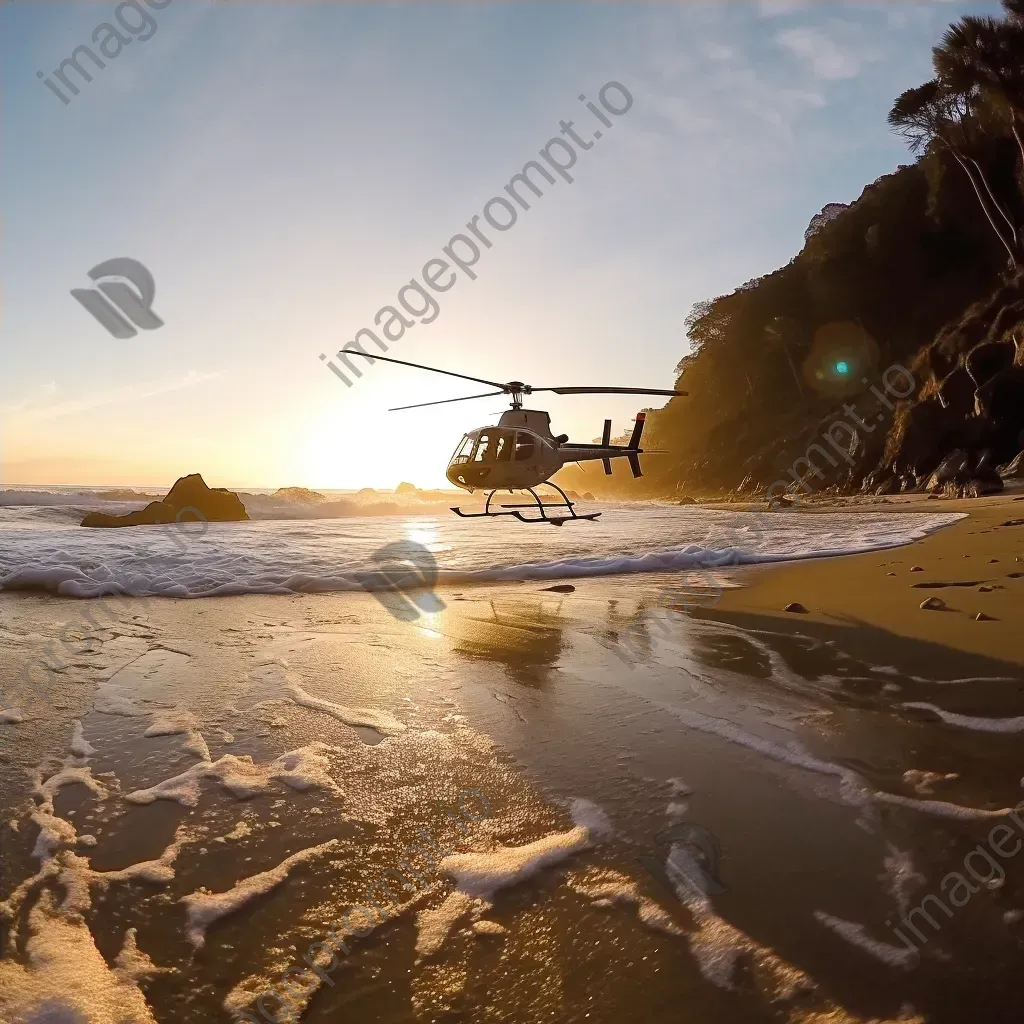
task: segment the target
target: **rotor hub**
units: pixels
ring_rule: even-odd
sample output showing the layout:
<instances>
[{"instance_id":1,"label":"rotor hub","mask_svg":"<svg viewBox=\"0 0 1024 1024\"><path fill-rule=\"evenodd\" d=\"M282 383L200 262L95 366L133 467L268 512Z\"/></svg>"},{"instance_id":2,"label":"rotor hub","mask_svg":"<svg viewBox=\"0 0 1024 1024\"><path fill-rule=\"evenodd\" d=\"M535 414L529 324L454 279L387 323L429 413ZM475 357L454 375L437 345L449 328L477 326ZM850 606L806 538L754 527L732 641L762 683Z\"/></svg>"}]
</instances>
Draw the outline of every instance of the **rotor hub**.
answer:
<instances>
[{"instance_id":1,"label":"rotor hub","mask_svg":"<svg viewBox=\"0 0 1024 1024\"><path fill-rule=\"evenodd\" d=\"M512 409L517 410L522 407L522 397L525 395L530 395L533 391L532 387L516 380L502 385L506 393L512 397Z\"/></svg>"}]
</instances>

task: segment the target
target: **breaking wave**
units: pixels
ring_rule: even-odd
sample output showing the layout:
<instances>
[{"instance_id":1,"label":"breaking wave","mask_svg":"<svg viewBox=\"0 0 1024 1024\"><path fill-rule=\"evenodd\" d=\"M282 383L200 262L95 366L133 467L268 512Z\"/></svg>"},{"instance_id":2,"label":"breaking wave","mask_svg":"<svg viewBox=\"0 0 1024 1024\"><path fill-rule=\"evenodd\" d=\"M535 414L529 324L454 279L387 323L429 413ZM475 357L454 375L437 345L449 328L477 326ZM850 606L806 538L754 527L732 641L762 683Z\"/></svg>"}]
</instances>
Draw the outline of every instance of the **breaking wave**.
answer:
<instances>
[{"instance_id":1,"label":"breaking wave","mask_svg":"<svg viewBox=\"0 0 1024 1024\"><path fill-rule=\"evenodd\" d=\"M266 514L247 522L89 530L78 527L82 513L98 507L117 512L140 507L140 502L105 501L83 506L81 493L46 504L7 501L10 491L0 494L0 589L42 591L83 598L114 594L192 598L254 593L269 594L304 593L386 588L392 585L381 574L384 547L403 541L420 545L439 583L568 579L629 573L662 573L848 554L907 544L962 517L954 514L735 512L652 504L610 504L597 522L580 522L555 529L509 521L460 520L448 513L427 514L422 507L390 516L301 517Z\"/></svg>"}]
</instances>

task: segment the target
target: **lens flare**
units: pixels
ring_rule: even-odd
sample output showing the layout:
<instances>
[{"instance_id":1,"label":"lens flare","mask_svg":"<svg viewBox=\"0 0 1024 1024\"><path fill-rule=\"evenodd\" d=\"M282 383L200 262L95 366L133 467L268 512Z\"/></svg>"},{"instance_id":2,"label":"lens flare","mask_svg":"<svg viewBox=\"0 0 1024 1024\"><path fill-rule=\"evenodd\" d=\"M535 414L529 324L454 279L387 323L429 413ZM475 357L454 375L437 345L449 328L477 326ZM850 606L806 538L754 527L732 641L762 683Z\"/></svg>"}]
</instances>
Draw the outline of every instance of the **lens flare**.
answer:
<instances>
[{"instance_id":1,"label":"lens flare","mask_svg":"<svg viewBox=\"0 0 1024 1024\"><path fill-rule=\"evenodd\" d=\"M859 388L858 379L874 372L879 358L879 346L859 322L832 321L821 325L814 331L811 348L803 364L803 379L820 393L835 397L852 394Z\"/></svg>"}]
</instances>

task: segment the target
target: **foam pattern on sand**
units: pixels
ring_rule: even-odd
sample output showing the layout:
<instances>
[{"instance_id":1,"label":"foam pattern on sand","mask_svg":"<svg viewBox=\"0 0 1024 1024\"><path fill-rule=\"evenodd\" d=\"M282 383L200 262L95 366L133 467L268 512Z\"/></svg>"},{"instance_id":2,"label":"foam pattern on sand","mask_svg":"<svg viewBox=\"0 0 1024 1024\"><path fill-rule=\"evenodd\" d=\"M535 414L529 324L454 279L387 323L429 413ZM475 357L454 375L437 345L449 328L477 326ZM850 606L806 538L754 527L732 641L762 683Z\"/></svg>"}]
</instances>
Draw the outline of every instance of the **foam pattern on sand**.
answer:
<instances>
[{"instance_id":1,"label":"foam pattern on sand","mask_svg":"<svg viewBox=\"0 0 1024 1024\"><path fill-rule=\"evenodd\" d=\"M301 851L289 857L272 869L240 880L230 890L221 893L197 892L182 898L187 910L187 938L194 948L201 948L205 943L206 931L210 925L224 917L236 912L254 899L269 892L286 879L294 867L324 854L338 845L337 839Z\"/></svg>"},{"instance_id":2,"label":"foam pattern on sand","mask_svg":"<svg viewBox=\"0 0 1024 1024\"><path fill-rule=\"evenodd\" d=\"M147 788L128 793L124 799L134 804L149 804L159 800L173 800L186 807L196 807L199 801L201 780L214 779L229 793L237 799L246 799L269 792L275 780L299 791L318 786L338 795L339 790L327 771L329 762L324 752L336 749L321 743L315 743L282 755L267 765L258 765L248 756L224 755L215 762L204 760L181 773Z\"/></svg>"},{"instance_id":3,"label":"foam pattern on sand","mask_svg":"<svg viewBox=\"0 0 1024 1024\"><path fill-rule=\"evenodd\" d=\"M901 706L905 708L931 711L947 724L974 731L988 733L1006 733L1010 734L1024 732L1024 717L1004 718L988 718L962 715L946 711L936 705L925 702L908 702Z\"/></svg>"},{"instance_id":4,"label":"foam pattern on sand","mask_svg":"<svg viewBox=\"0 0 1024 1024\"><path fill-rule=\"evenodd\" d=\"M660 905L641 894L636 883L615 870L591 871L590 876L570 883L571 887L577 892L593 901L593 906L610 908L619 905L635 906L638 918L646 927L672 935L681 936L685 932Z\"/></svg>"},{"instance_id":5,"label":"foam pattern on sand","mask_svg":"<svg viewBox=\"0 0 1024 1024\"><path fill-rule=\"evenodd\" d=\"M80 598L114 593L184 597L389 589L394 586L373 557L380 547L380 524L368 519L218 523L197 527L145 527L117 530L83 530L70 523L25 523L25 510L0 507L0 589L42 589ZM493 523L409 515L395 523L394 538L422 543L436 557L439 582L543 580L644 572L678 572L700 566L721 567L852 553L907 544L963 517L953 514L824 513L820 514L727 512L688 507L607 505L601 519L571 530L527 529L495 532Z\"/></svg>"},{"instance_id":6,"label":"foam pattern on sand","mask_svg":"<svg viewBox=\"0 0 1024 1024\"><path fill-rule=\"evenodd\" d=\"M452 928L467 914L479 915L489 909L497 891L528 880L546 868L592 846L611 831L607 817L597 805L585 800L573 800L571 811L574 827L568 831L553 833L519 847L499 847L491 851L454 854L442 859L437 871L455 882L456 888L438 907L423 911L418 915L416 952L421 957L431 956L440 950Z\"/></svg>"},{"instance_id":7,"label":"foam pattern on sand","mask_svg":"<svg viewBox=\"0 0 1024 1024\"><path fill-rule=\"evenodd\" d=\"M85 738L83 726L80 720L73 721L73 733L69 748L70 752L77 758L89 758L97 752L95 747Z\"/></svg>"},{"instance_id":8,"label":"foam pattern on sand","mask_svg":"<svg viewBox=\"0 0 1024 1024\"><path fill-rule=\"evenodd\" d=\"M818 986L810 976L778 955L769 947L762 945L718 915L710 898L690 881L703 875L698 853L688 849L685 844L673 844L666 862L666 871L674 884L678 899L690 910L695 927L687 936L691 952L704 978L717 987L728 990L752 990L773 1006L773 1018L788 1024L897 1024L897 1021L868 1021L849 1012L818 991ZM907 1012L898 1018L904 1024L924 1024L924 1018ZM688 863L689 870L675 871L672 866Z\"/></svg>"},{"instance_id":9,"label":"foam pattern on sand","mask_svg":"<svg viewBox=\"0 0 1024 1024\"><path fill-rule=\"evenodd\" d=\"M917 963L920 958L916 950L903 947L897 947L873 938L868 935L864 925L844 920L821 911L815 911L815 919L846 941L867 953L874 958L890 966L909 969Z\"/></svg>"},{"instance_id":10,"label":"foam pattern on sand","mask_svg":"<svg viewBox=\"0 0 1024 1024\"><path fill-rule=\"evenodd\" d=\"M28 1024L67 1022L77 1024L155 1024L155 1020L137 981L156 970L149 958L138 950L133 929L126 933L122 950L111 969L98 950L88 927L79 915L62 915L50 893L45 892L32 909L28 919L27 965L0 960L0 1020Z\"/></svg>"},{"instance_id":11,"label":"foam pattern on sand","mask_svg":"<svg viewBox=\"0 0 1024 1024\"><path fill-rule=\"evenodd\" d=\"M500 847L491 852L454 854L443 859L438 871L454 880L459 890L472 896L490 900L498 890L525 881L546 867L563 861L573 854L588 848L601 837L609 833L610 827L606 817L599 807L587 801L578 799L573 802L572 815L575 827L569 831L552 834L520 847Z\"/></svg>"},{"instance_id":12,"label":"foam pattern on sand","mask_svg":"<svg viewBox=\"0 0 1024 1024\"><path fill-rule=\"evenodd\" d=\"M282 692L289 700L302 707L324 713L350 726L371 728L384 736L396 735L406 731L406 726L390 712L380 709L348 707L310 694L302 687L303 679L299 674L290 670L288 662L283 659L274 659L266 664L280 676L278 682Z\"/></svg>"}]
</instances>

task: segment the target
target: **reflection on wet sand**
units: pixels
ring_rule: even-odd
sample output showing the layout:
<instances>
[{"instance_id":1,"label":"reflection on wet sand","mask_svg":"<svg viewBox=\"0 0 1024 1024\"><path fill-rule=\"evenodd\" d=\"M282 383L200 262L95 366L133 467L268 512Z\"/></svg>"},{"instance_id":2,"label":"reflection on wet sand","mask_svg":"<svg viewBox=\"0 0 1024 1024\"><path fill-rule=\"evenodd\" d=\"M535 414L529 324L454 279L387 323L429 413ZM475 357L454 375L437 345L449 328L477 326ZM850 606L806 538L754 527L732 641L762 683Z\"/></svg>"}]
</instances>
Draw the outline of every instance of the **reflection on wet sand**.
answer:
<instances>
[{"instance_id":1,"label":"reflection on wet sand","mask_svg":"<svg viewBox=\"0 0 1024 1024\"><path fill-rule=\"evenodd\" d=\"M461 606L458 618L446 624L446 634L452 642L452 651L469 658L503 665L510 681L533 688L540 688L548 681L551 670L563 655L566 645L564 634L569 622L563 611L564 598L530 598L508 597L474 601L470 606Z\"/></svg>"},{"instance_id":2,"label":"reflection on wet sand","mask_svg":"<svg viewBox=\"0 0 1024 1024\"><path fill-rule=\"evenodd\" d=\"M900 962L897 927L996 821L980 817L1014 806L1023 769L1015 733L979 733L912 704L942 708L964 721L1024 715L1021 680L1003 664L972 658L970 666L869 633L849 630L688 614L659 598L664 584L603 580L561 597L514 585L445 592L445 610L398 623L368 594L156 604L145 623L135 622L129 653L117 625L101 634L88 667L63 673L23 724L0 726L6 757L1 795L5 821L4 897L47 863L52 874L22 890L9 917L13 936L0 967L5 999L28 990L23 963L70 890L77 894L76 941L93 943L111 965L125 947L129 927L159 972L134 981L158 1021L231 1019L224 1006L264 1021L252 1000L296 964L423 835L487 876L488 911L475 904L455 919L452 880L442 872L359 938L327 982L305 973L292 1010L313 1024L352 1015L375 1021L590 1021L845 1022L922 1017L932 1022L1017 1020L1001 1000L1020 936L1021 868L1008 861L1004 883L980 892L923 945L918 963ZM722 892L674 895L643 862L687 855L657 838L704 828L721 849ZM53 815L96 844L61 841L40 859L27 770L39 768L40 791L60 772L88 766L106 798L68 779L53 798ZM186 939L188 897L203 891L234 894L197 950ZM466 831L444 816L463 787L485 792L494 814ZM584 844L568 808L573 798L589 799L609 817L613 831ZM243 903L246 879L268 876L286 862L296 864L277 885ZM608 658L608 641L626 633L647 638L628 659ZM77 719L93 749L86 764L66 763ZM139 864L167 860L159 885L141 880ZM128 983L102 976L111 993Z\"/></svg>"}]
</instances>

